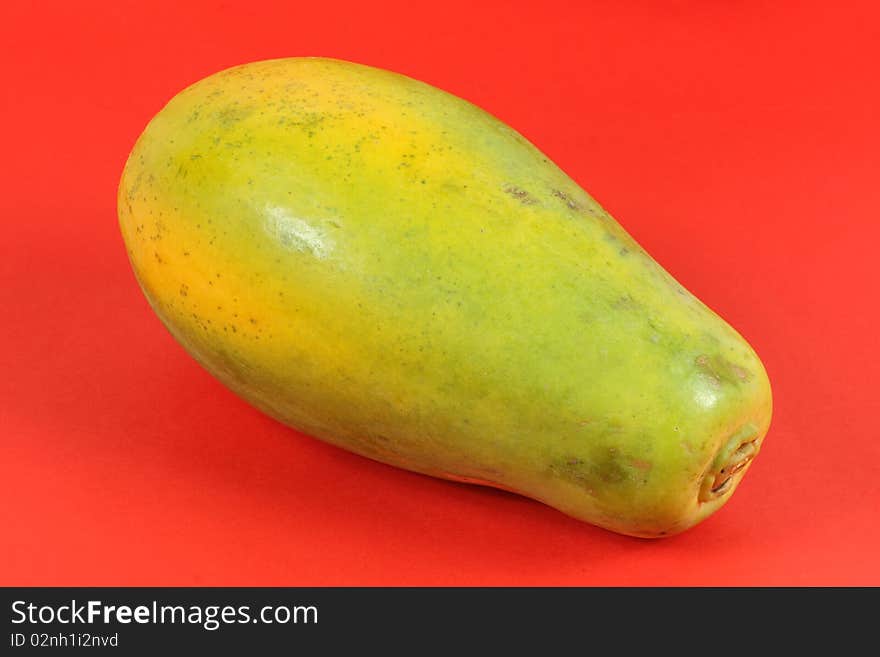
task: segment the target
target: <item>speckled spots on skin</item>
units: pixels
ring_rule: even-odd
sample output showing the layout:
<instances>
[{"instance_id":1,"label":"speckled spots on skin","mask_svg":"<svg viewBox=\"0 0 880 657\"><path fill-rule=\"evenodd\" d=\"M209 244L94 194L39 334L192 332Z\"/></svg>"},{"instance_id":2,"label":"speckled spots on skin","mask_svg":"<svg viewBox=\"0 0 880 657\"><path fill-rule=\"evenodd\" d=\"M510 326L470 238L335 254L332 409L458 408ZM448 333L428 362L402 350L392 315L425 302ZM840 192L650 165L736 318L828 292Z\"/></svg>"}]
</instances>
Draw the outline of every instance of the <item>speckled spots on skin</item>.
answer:
<instances>
[{"instance_id":1,"label":"speckled spots on skin","mask_svg":"<svg viewBox=\"0 0 880 657\"><path fill-rule=\"evenodd\" d=\"M162 221L157 219L153 224L153 230L152 234L148 236L149 241L157 242L161 240L165 234L167 230L165 225ZM161 215L161 211L159 214Z\"/></svg>"},{"instance_id":2,"label":"speckled spots on skin","mask_svg":"<svg viewBox=\"0 0 880 657\"><path fill-rule=\"evenodd\" d=\"M631 294L627 293L627 294L620 296L612 303L612 307L619 310L636 311L640 311L644 308L643 304L636 300Z\"/></svg>"},{"instance_id":3,"label":"speckled spots on skin","mask_svg":"<svg viewBox=\"0 0 880 657\"><path fill-rule=\"evenodd\" d=\"M132 211L131 202L137 198L137 193L144 177L144 170L142 169L137 174L132 182L125 191L125 196L128 203L128 209L130 215ZM143 165L143 157L141 156L138 161Z\"/></svg>"},{"instance_id":4,"label":"speckled spots on skin","mask_svg":"<svg viewBox=\"0 0 880 657\"><path fill-rule=\"evenodd\" d=\"M251 106L240 106L236 100L231 103L224 106L216 112L215 117L219 125L225 129L229 129L233 127L238 123L246 119L255 112L255 108Z\"/></svg>"},{"instance_id":5,"label":"speckled spots on skin","mask_svg":"<svg viewBox=\"0 0 880 657\"><path fill-rule=\"evenodd\" d=\"M502 186L503 191L517 200L524 205L537 205L538 201L534 198L530 192L516 185L507 183Z\"/></svg>"},{"instance_id":6,"label":"speckled spots on skin","mask_svg":"<svg viewBox=\"0 0 880 657\"><path fill-rule=\"evenodd\" d=\"M564 204L570 209L576 211L581 211L581 206L577 202L568 195L561 191L557 189L553 189L551 193L553 196L563 201Z\"/></svg>"}]
</instances>

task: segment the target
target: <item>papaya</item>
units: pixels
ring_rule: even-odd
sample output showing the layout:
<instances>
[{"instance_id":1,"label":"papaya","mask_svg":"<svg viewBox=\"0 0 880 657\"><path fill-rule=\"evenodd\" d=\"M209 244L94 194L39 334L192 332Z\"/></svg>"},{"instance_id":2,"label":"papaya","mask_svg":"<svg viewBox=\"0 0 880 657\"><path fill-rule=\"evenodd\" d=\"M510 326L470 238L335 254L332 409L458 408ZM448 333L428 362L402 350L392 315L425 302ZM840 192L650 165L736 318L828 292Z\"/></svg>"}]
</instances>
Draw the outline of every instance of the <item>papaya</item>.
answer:
<instances>
[{"instance_id":1,"label":"papaya","mask_svg":"<svg viewBox=\"0 0 880 657\"><path fill-rule=\"evenodd\" d=\"M234 393L287 426L365 457L430 476L496 487L531 498L578 520L626 535L651 538L676 534L704 520L728 501L761 448L772 414L771 388L762 360L740 334L664 270L586 191L521 134L486 111L446 91L392 71L330 58L296 57L246 63L209 75L179 92L149 121L128 155L118 186L118 222L134 275L154 313L193 358Z\"/></svg>"}]
</instances>

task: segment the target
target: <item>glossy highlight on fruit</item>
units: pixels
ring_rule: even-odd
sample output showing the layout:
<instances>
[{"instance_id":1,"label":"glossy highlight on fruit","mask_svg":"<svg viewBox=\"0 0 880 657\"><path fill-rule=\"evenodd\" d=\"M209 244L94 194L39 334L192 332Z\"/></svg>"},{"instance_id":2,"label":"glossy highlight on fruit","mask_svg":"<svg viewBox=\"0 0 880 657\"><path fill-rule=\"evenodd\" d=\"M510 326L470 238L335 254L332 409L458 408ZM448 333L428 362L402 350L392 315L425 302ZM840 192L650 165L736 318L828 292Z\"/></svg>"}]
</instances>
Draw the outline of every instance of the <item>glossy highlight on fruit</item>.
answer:
<instances>
[{"instance_id":1,"label":"glossy highlight on fruit","mask_svg":"<svg viewBox=\"0 0 880 657\"><path fill-rule=\"evenodd\" d=\"M439 89L393 72L335 59L290 58L250 63L219 72L181 91L151 120L128 157L118 189L119 226L138 282L156 314L189 354L235 393L288 426L358 454L413 471L515 491L592 524L635 537L674 535L703 520L728 501L759 450L771 419L771 390L761 360L738 333L670 276L585 191L520 134L478 107Z\"/></svg>"}]
</instances>

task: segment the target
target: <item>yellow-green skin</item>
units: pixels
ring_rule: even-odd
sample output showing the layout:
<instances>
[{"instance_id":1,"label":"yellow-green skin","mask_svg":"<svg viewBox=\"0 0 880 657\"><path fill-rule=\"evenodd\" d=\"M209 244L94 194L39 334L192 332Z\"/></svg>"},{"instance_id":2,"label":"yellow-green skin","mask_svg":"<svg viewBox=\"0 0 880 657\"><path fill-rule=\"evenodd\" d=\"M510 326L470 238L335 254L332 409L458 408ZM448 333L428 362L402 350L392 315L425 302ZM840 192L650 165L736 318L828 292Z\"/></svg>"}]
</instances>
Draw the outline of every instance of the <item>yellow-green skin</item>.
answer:
<instances>
[{"instance_id":1,"label":"yellow-green skin","mask_svg":"<svg viewBox=\"0 0 880 657\"><path fill-rule=\"evenodd\" d=\"M152 307L177 340L211 373L247 401L291 427L370 458L430 475L497 486L534 498L579 519L617 532L648 537L675 534L707 517L729 498L749 464L713 493L719 470L742 445L756 451L771 421L771 393L764 367L742 337L673 279L582 189L517 132L471 103L403 75L333 59L291 58L246 64L207 77L178 94L153 118L131 152L118 189L119 222L134 272Z\"/></svg>"}]
</instances>

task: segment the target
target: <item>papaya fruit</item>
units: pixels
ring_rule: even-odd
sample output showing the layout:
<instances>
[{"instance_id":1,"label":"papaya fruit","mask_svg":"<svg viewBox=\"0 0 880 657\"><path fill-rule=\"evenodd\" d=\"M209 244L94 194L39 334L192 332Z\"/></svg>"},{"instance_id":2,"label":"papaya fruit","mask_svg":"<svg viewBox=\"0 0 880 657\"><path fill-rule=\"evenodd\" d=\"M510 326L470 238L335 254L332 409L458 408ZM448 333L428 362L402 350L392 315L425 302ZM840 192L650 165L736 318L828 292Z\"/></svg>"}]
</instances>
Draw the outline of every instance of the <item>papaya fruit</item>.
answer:
<instances>
[{"instance_id":1,"label":"papaya fruit","mask_svg":"<svg viewBox=\"0 0 880 657\"><path fill-rule=\"evenodd\" d=\"M117 190L119 228L137 281L153 310L177 341L210 373L247 402L292 428L368 458L431 476L497 487L537 500L579 520L629 536L673 536L703 520L728 501L758 452L770 424L772 401L768 376L758 356L742 336L665 271L593 198L520 133L477 106L439 88L391 71L335 59L304 57L250 62L209 75L176 94L148 123L127 158Z\"/></svg>"}]
</instances>

